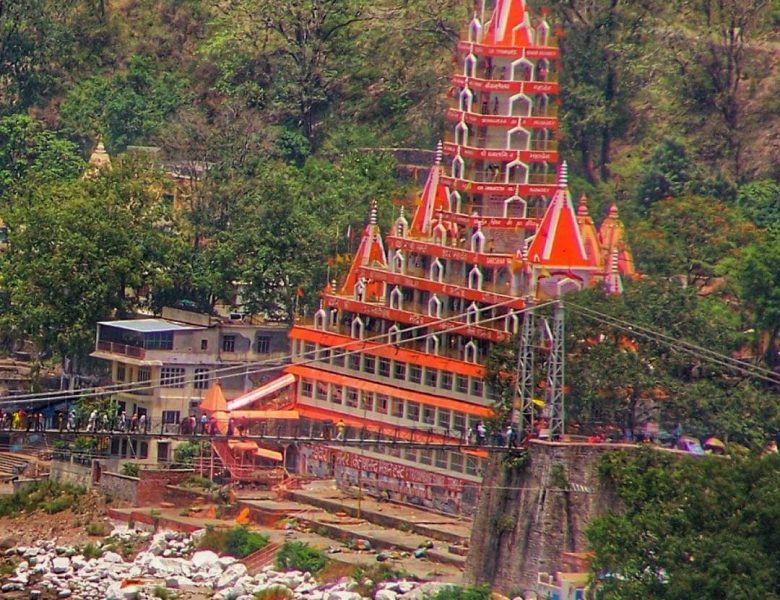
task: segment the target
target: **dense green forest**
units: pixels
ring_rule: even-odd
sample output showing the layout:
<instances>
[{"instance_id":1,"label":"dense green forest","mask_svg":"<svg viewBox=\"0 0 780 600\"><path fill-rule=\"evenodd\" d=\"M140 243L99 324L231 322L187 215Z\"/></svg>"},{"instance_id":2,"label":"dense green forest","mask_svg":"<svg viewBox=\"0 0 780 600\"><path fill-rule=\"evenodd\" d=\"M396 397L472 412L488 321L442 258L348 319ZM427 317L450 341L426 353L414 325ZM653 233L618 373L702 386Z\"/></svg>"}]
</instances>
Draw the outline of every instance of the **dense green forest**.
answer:
<instances>
[{"instance_id":1,"label":"dense green forest","mask_svg":"<svg viewBox=\"0 0 780 600\"><path fill-rule=\"evenodd\" d=\"M291 318L295 304L311 313L326 279L339 275L350 247L345 231L362 227L371 200L378 200L382 224L392 219L393 200L413 196L416 184L398 178L390 148L432 148L444 131L443 116L456 39L473 5L457 0L290 0L285 2L177 0L29 0L0 6L0 215L8 227L9 246L0 259L0 333L8 350L24 340L33 341L45 357L84 356L90 351L96 320L186 300L205 308L232 296L231 281L245 282L247 307ZM548 12L563 50L561 151L573 167L573 193L587 193L597 221L614 201L627 224L639 270L647 275L638 294L629 291L613 310L645 311L654 324L701 340L697 328L679 328L687 302L695 304L699 322L719 327L710 341L719 352L746 352L766 366L775 367L780 326L780 78L780 3L776 0L608 0L555 0L530 6ZM160 161L209 166L174 211ZM98 138L104 141L114 168L81 177ZM714 385L735 397L747 385L764 395L773 385L717 375ZM672 367L674 380L701 386L701 369ZM594 384L580 394L585 412L604 387ZM663 319L653 313L652 300L664 304ZM639 369L653 361L638 353ZM133 151L153 145L160 153Z\"/></svg>"}]
</instances>

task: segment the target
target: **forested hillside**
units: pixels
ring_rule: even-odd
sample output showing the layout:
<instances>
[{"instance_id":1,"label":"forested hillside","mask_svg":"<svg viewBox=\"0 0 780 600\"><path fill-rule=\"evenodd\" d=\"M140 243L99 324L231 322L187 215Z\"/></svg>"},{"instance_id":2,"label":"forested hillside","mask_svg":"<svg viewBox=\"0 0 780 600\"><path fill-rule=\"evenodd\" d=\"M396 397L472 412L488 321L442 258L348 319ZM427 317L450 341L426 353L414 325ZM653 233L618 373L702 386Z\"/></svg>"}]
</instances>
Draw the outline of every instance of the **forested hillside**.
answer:
<instances>
[{"instance_id":1,"label":"forested hillside","mask_svg":"<svg viewBox=\"0 0 780 600\"><path fill-rule=\"evenodd\" d=\"M246 283L248 310L265 310L290 318L294 305L311 313L326 279L343 273L352 235L363 226L371 199L379 200L381 222L389 223L395 199L413 196L415 185L396 176L392 148L432 148L442 135L455 41L473 6L460 0L79 0L0 3L0 213L9 229L9 245L0 260L2 314L0 324L7 349L25 339L57 357L87 354L99 319L184 300L206 307L230 297L232 280ZM778 0L554 0L530 5L549 12L563 53L561 151L574 170L573 191L589 195L591 211L600 221L609 203L616 202L628 227L639 270L649 277L642 285L689 286L702 304L702 322L727 323L733 333L719 351L746 353L774 368L780 318L780 49ZM192 168L202 175L174 208L160 163ZM105 143L114 167L81 177L99 137ZM677 289L654 296L660 303L679 296Z\"/></svg>"}]
</instances>

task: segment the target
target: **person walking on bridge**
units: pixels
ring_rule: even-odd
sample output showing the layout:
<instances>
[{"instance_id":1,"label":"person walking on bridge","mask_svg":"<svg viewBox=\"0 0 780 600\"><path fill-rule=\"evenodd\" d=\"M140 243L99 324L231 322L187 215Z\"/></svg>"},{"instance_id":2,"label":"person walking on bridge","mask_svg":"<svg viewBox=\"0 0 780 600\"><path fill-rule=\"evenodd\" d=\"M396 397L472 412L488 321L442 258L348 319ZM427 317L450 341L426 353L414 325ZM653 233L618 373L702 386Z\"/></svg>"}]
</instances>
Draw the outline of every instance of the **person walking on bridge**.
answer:
<instances>
[{"instance_id":1,"label":"person walking on bridge","mask_svg":"<svg viewBox=\"0 0 780 600\"><path fill-rule=\"evenodd\" d=\"M204 412L201 416L200 421L200 434L202 435L206 435L207 431L208 417Z\"/></svg>"},{"instance_id":2,"label":"person walking on bridge","mask_svg":"<svg viewBox=\"0 0 780 600\"><path fill-rule=\"evenodd\" d=\"M346 425L343 419L339 419L336 425L337 431L337 441L344 441L345 437L346 429Z\"/></svg>"}]
</instances>

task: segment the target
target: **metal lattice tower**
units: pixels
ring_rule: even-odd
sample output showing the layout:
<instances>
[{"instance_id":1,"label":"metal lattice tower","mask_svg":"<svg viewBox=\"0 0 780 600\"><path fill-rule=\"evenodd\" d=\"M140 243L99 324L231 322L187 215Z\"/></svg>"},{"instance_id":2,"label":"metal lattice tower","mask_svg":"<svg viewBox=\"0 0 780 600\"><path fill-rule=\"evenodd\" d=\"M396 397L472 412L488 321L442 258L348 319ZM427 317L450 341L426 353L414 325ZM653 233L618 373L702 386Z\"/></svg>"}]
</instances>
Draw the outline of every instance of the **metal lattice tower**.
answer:
<instances>
[{"instance_id":1,"label":"metal lattice tower","mask_svg":"<svg viewBox=\"0 0 780 600\"><path fill-rule=\"evenodd\" d=\"M512 415L512 423L522 431L532 432L534 425L534 405L533 401L534 383L534 352L533 341L535 328L534 324L535 318L533 307L533 299L529 298L525 301L527 309L523 315L523 321L518 346L518 353L514 399Z\"/></svg>"},{"instance_id":2,"label":"metal lattice tower","mask_svg":"<svg viewBox=\"0 0 780 600\"><path fill-rule=\"evenodd\" d=\"M564 390L564 314L563 303L559 300L554 308L552 332L552 344L548 361L547 384L547 405L550 421L550 433L551 439L560 439L564 434L565 415Z\"/></svg>"}]
</instances>

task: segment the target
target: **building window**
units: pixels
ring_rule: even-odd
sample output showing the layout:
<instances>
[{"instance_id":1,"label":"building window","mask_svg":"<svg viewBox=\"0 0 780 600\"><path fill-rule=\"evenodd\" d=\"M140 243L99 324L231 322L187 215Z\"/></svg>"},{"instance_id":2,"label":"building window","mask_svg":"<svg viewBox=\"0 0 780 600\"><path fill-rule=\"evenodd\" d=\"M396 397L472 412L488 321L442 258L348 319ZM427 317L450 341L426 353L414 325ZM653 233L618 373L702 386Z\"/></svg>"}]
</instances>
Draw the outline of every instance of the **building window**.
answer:
<instances>
[{"instance_id":1,"label":"building window","mask_svg":"<svg viewBox=\"0 0 780 600\"><path fill-rule=\"evenodd\" d=\"M302 396L308 397L312 397L313 387L311 380L303 379L301 387L301 392Z\"/></svg>"},{"instance_id":2,"label":"building window","mask_svg":"<svg viewBox=\"0 0 780 600\"><path fill-rule=\"evenodd\" d=\"M184 387L185 375L185 369L182 367L162 367L160 373L160 385L168 387L180 388Z\"/></svg>"},{"instance_id":3,"label":"building window","mask_svg":"<svg viewBox=\"0 0 780 600\"><path fill-rule=\"evenodd\" d=\"M344 353L333 350L333 365L339 367L344 367L345 363L345 357ZM313 349L313 344L312 347Z\"/></svg>"},{"instance_id":4,"label":"building window","mask_svg":"<svg viewBox=\"0 0 780 600\"><path fill-rule=\"evenodd\" d=\"M258 353L270 353L270 343L271 337L264 335L260 335L262 336L257 336L256 347Z\"/></svg>"},{"instance_id":5,"label":"building window","mask_svg":"<svg viewBox=\"0 0 780 600\"><path fill-rule=\"evenodd\" d=\"M395 370L394 375L395 379L402 380L406 380L406 363L402 362L395 362Z\"/></svg>"},{"instance_id":6,"label":"building window","mask_svg":"<svg viewBox=\"0 0 780 600\"><path fill-rule=\"evenodd\" d=\"M137 375L137 382L146 382L150 381L151 377L151 371L149 367L139 367Z\"/></svg>"},{"instance_id":7,"label":"building window","mask_svg":"<svg viewBox=\"0 0 780 600\"><path fill-rule=\"evenodd\" d=\"M442 371L440 380L440 384L441 388L447 390L451 390L453 385L453 373L446 371Z\"/></svg>"},{"instance_id":8,"label":"building window","mask_svg":"<svg viewBox=\"0 0 780 600\"><path fill-rule=\"evenodd\" d=\"M472 395L482 397L484 392L484 386L482 381L478 379L474 379L472 382L471 389Z\"/></svg>"},{"instance_id":9,"label":"building window","mask_svg":"<svg viewBox=\"0 0 780 600\"><path fill-rule=\"evenodd\" d=\"M209 369L205 368L196 368L194 372L194 389L207 389L209 386Z\"/></svg>"},{"instance_id":10,"label":"building window","mask_svg":"<svg viewBox=\"0 0 780 600\"><path fill-rule=\"evenodd\" d=\"M392 416L398 418L404 418L404 402L402 399L392 398Z\"/></svg>"},{"instance_id":11,"label":"building window","mask_svg":"<svg viewBox=\"0 0 780 600\"><path fill-rule=\"evenodd\" d=\"M349 355L349 368L356 371L360 371L361 355L358 353L353 353Z\"/></svg>"},{"instance_id":12,"label":"building window","mask_svg":"<svg viewBox=\"0 0 780 600\"><path fill-rule=\"evenodd\" d=\"M446 409L438 408L438 417L437 422L438 426L444 429L449 430L450 426L451 416L451 411Z\"/></svg>"},{"instance_id":13,"label":"building window","mask_svg":"<svg viewBox=\"0 0 780 600\"><path fill-rule=\"evenodd\" d=\"M206 339L201 339L200 345L200 349L205 352L208 348L208 340Z\"/></svg>"},{"instance_id":14,"label":"building window","mask_svg":"<svg viewBox=\"0 0 780 600\"><path fill-rule=\"evenodd\" d=\"M358 405L358 401L359 393L357 389L351 388L347 388L346 403L347 407L356 408Z\"/></svg>"},{"instance_id":15,"label":"building window","mask_svg":"<svg viewBox=\"0 0 780 600\"><path fill-rule=\"evenodd\" d=\"M155 333L149 333L144 335L144 348L151 350L169 350L173 349L173 332L159 332Z\"/></svg>"},{"instance_id":16,"label":"building window","mask_svg":"<svg viewBox=\"0 0 780 600\"><path fill-rule=\"evenodd\" d=\"M235 348L236 336L234 335L223 335L222 340L222 352L235 352Z\"/></svg>"},{"instance_id":17,"label":"building window","mask_svg":"<svg viewBox=\"0 0 780 600\"><path fill-rule=\"evenodd\" d=\"M468 456L466 462L466 472L467 474L476 476L478 473L478 459L472 456Z\"/></svg>"},{"instance_id":18,"label":"building window","mask_svg":"<svg viewBox=\"0 0 780 600\"><path fill-rule=\"evenodd\" d=\"M457 472L463 472L463 455L457 452L450 452L450 469Z\"/></svg>"},{"instance_id":19,"label":"building window","mask_svg":"<svg viewBox=\"0 0 780 600\"><path fill-rule=\"evenodd\" d=\"M433 451L430 449L422 449L420 452L419 462L424 465L432 465L432 457Z\"/></svg>"},{"instance_id":20,"label":"building window","mask_svg":"<svg viewBox=\"0 0 780 600\"><path fill-rule=\"evenodd\" d=\"M422 380L422 366L412 364L410 367L410 381L413 383L420 384Z\"/></svg>"},{"instance_id":21,"label":"building window","mask_svg":"<svg viewBox=\"0 0 780 600\"><path fill-rule=\"evenodd\" d=\"M468 377L461 375L456 376L456 391L464 394L468 392Z\"/></svg>"},{"instance_id":22,"label":"building window","mask_svg":"<svg viewBox=\"0 0 780 600\"><path fill-rule=\"evenodd\" d=\"M374 408L374 392L370 392L364 391L361 396L360 408L364 411L373 412Z\"/></svg>"},{"instance_id":23,"label":"building window","mask_svg":"<svg viewBox=\"0 0 780 600\"><path fill-rule=\"evenodd\" d=\"M364 371L370 374L374 374L376 370L376 360L374 356L364 355Z\"/></svg>"},{"instance_id":24,"label":"building window","mask_svg":"<svg viewBox=\"0 0 780 600\"><path fill-rule=\"evenodd\" d=\"M431 406L424 405L422 414L423 418L423 423L430 425L434 425L435 415L435 408Z\"/></svg>"},{"instance_id":25,"label":"building window","mask_svg":"<svg viewBox=\"0 0 780 600\"><path fill-rule=\"evenodd\" d=\"M375 412L382 414L388 414L388 402L389 400L387 395L377 393L376 398L376 403Z\"/></svg>"},{"instance_id":26,"label":"building window","mask_svg":"<svg viewBox=\"0 0 780 600\"><path fill-rule=\"evenodd\" d=\"M464 413L455 412L453 415L453 420L452 424L453 430L458 432L462 435L465 434L466 428L466 419Z\"/></svg>"},{"instance_id":27,"label":"building window","mask_svg":"<svg viewBox=\"0 0 780 600\"><path fill-rule=\"evenodd\" d=\"M390 360L385 358L379 358L379 375L385 377L390 377Z\"/></svg>"},{"instance_id":28,"label":"building window","mask_svg":"<svg viewBox=\"0 0 780 600\"><path fill-rule=\"evenodd\" d=\"M435 450L435 465L437 468L446 469L447 467L447 455L446 451L442 450Z\"/></svg>"},{"instance_id":29,"label":"building window","mask_svg":"<svg viewBox=\"0 0 780 600\"><path fill-rule=\"evenodd\" d=\"M180 412L176 411L164 410L162 413L162 422L165 424L178 424L180 420Z\"/></svg>"},{"instance_id":30,"label":"building window","mask_svg":"<svg viewBox=\"0 0 780 600\"><path fill-rule=\"evenodd\" d=\"M438 369L426 368L425 371L425 382L426 386L437 387L438 377Z\"/></svg>"},{"instance_id":31,"label":"building window","mask_svg":"<svg viewBox=\"0 0 780 600\"><path fill-rule=\"evenodd\" d=\"M420 404L416 402L411 401L407 401L406 406L406 418L415 422L419 421L420 417Z\"/></svg>"},{"instance_id":32,"label":"building window","mask_svg":"<svg viewBox=\"0 0 780 600\"><path fill-rule=\"evenodd\" d=\"M126 369L125 365L121 363L117 363L116 376L116 381L120 382L124 382L126 378Z\"/></svg>"},{"instance_id":33,"label":"building window","mask_svg":"<svg viewBox=\"0 0 780 600\"><path fill-rule=\"evenodd\" d=\"M328 397L328 385L321 382L317 382L315 389L315 399L319 400L326 401ZM341 404L340 393L338 403ZM335 395L336 397L335 390L333 396L335 402Z\"/></svg>"},{"instance_id":34,"label":"building window","mask_svg":"<svg viewBox=\"0 0 780 600\"><path fill-rule=\"evenodd\" d=\"M302 358L311 359L315 359L316 347L313 343L304 343L303 347L303 351L304 357Z\"/></svg>"},{"instance_id":35,"label":"building window","mask_svg":"<svg viewBox=\"0 0 780 600\"><path fill-rule=\"evenodd\" d=\"M417 462L417 449L408 448L406 450L405 448L404 458L408 461L413 462Z\"/></svg>"}]
</instances>

